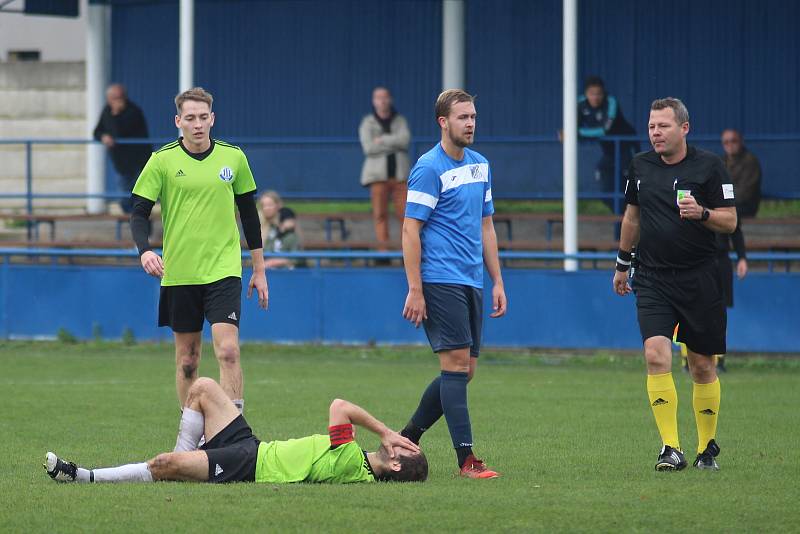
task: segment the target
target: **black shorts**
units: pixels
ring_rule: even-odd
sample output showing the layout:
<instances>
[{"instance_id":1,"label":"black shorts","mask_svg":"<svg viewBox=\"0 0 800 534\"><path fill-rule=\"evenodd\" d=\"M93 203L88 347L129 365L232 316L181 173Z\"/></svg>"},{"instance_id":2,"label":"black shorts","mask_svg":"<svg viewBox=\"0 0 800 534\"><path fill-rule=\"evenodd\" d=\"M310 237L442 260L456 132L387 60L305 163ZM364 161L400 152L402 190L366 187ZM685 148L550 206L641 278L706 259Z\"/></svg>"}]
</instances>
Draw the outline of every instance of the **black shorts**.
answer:
<instances>
[{"instance_id":1,"label":"black shorts","mask_svg":"<svg viewBox=\"0 0 800 534\"><path fill-rule=\"evenodd\" d=\"M199 285L162 286L160 292L158 326L168 326L175 332L184 333L202 331L204 317L210 324L221 323L226 323L239 326L241 311L241 301L242 283L240 277L227 277L215 282Z\"/></svg>"},{"instance_id":2,"label":"black shorts","mask_svg":"<svg viewBox=\"0 0 800 534\"><path fill-rule=\"evenodd\" d=\"M718 256L718 267L722 290L725 303L728 308L733 307L733 265L726 253L724 256Z\"/></svg>"},{"instance_id":3,"label":"black shorts","mask_svg":"<svg viewBox=\"0 0 800 534\"><path fill-rule=\"evenodd\" d=\"M676 341L685 343L689 349L696 353L705 355L726 354L726 336L727 316L720 277L716 260L712 260L699 268L680 270L654 270L641 267L636 271L632 285L636 297L638 321L643 341L654 336L665 336L671 340L676 324L680 324Z\"/></svg>"},{"instance_id":4,"label":"black shorts","mask_svg":"<svg viewBox=\"0 0 800 534\"><path fill-rule=\"evenodd\" d=\"M425 300L428 318L422 322L430 345L435 353L442 351L470 347L470 356L478 358L480 352L483 308L482 302L483 298L482 290L471 286L452 284L423 283L423 295Z\"/></svg>"},{"instance_id":5,"label":"black shorts","mask_svg":"<svg viewBox=\"0 0 800 534\"><path fill-rule=\"evenodd\" d=\"M251 482L255 480L256 463L258 447L260 442L252 433L251 429L241 414L211 439L200 448L205 451L208 457L209 473L208 481L212 483Z\"/></svg>"}]
</instances>

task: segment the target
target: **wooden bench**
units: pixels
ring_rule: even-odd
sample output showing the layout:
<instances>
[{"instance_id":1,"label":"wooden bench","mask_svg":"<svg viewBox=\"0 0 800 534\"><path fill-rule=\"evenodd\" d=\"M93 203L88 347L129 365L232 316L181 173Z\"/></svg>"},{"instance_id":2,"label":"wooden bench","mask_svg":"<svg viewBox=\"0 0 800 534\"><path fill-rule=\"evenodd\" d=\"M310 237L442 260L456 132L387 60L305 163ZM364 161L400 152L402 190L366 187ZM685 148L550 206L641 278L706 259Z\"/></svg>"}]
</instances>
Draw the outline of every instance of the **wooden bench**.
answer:
<instances>
[{"instance_id":1,"label":"wooden bench","mask_svg":"<svg viewBox=\"0 0 800 534\"><path fill-rule=\"evenodd\" d=\"M51 241L55 241L55 227L57 222L79 221L83 222L102 221L110 221L116 223L116 238L118 241L122 240L122 225L129 223L130 215L126 214L113 215L111 214L0 214L0 219L4 219L10 221L23 222L27 223L32 230L32 235L29 231L29 238L38 241L40 237L39 224L47 224L50 228L50 237Z\"/></svg>"}]
</instances>

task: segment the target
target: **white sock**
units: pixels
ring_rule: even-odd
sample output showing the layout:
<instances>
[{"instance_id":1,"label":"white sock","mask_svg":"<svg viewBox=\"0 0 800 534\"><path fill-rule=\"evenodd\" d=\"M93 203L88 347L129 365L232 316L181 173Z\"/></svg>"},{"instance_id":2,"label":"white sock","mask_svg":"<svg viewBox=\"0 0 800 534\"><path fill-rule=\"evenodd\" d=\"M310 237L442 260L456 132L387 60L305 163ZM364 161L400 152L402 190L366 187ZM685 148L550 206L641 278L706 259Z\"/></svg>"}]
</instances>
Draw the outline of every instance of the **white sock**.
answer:
<instances>
[{"instance_id":1,"label":"white sock","mask_svg":"<svg viewBox=\"0 0 800 534\"><path fill-rule=\"evenodd\" d=\"M232 401L234 404L238 409L240 414L243 414L244 403L244 399L235 399Z\"/></svg>"},{"instance_id":2,"label":"white sock","mask_svg":"<svg viewBox=\"0 0 800 534\"><path fill-rule=\"evenodd\" d=\"M204 415L200 412L191 409L187 407L183 410L174 452L187 451L192 451L197 449L204 432Z\"/></svg>"},{"instance_id":3,"label":"white sock","mask_svg":"<svg viewBox=\"0 0 800 534\"><path fill-rule=\"evenodd\" d=\"M147 463L137 463L135 464L129 464L116 467L96 469L92 470L93 478L94 482L153 482L153 478L148 468Z\"/></svg>"},{"instance_id":4,"label":"white sock","mask_svg":"<svg viewBox=\"0 0 800 534\"><path fill-rule=\"evenodd\" d=\"M90 482L90 470L84 468L78 467L76 474L76 482L86 483Z\"/></svg>"}]
</instances>

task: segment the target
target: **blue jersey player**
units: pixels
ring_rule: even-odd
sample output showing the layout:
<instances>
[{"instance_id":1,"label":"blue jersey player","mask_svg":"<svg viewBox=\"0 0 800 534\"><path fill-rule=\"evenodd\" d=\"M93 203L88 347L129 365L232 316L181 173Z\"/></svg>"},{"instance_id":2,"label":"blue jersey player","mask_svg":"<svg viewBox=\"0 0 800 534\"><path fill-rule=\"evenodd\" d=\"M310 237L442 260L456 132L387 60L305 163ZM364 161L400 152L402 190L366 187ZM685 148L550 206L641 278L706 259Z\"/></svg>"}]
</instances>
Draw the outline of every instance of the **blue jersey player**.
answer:
<instances>
[{"instance_id":1,"label":"blue jersey player","mask_svg":"<svg viewBox=\"0 0 800 534\"><path fill-rule=\"evenodd\" d=\"M474 375L479 354L482 323L483 267L485 263L493 283L492 296L493 311L489 317L499 317L505 314L507 304L498 256L497 241L492 218L493 208L489 162L483 156L467 147L473 143L476 120L474 97L462 90L447 90L440 94L435 105L436 119L441 129L441 142L419 158L409 177L406 209L402 235L403 256L409 289L402 315L417 327L422 323L433 351L439 355L441 372L424 391L418 408L401 434L418 444L423 433L443 415L447 422L462 476L470 478L493 478L499 476L474 456L471 426L467 402L467 384Z\"/></svg>"}]
</instances>

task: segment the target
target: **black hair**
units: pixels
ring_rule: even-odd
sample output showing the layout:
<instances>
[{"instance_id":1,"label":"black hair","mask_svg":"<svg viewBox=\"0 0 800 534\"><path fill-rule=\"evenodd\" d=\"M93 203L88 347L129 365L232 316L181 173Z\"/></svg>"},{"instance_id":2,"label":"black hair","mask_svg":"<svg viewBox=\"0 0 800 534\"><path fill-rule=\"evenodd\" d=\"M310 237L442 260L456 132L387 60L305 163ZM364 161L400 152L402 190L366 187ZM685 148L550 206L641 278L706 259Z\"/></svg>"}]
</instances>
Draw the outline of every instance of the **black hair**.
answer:
<instances>
[{"instance_id":1,"label":"black hair","mask_svg":"<svg viewBox=\"0 0 800 534\"><path fill-rule=\"evenodd\" d=\"M584 91L590 87L600 86L605 92L605 87L603 79L598 76L593 75L586 78L584 85Z\"/></svg>"}]
</instances>

